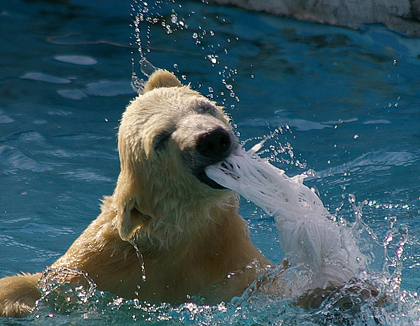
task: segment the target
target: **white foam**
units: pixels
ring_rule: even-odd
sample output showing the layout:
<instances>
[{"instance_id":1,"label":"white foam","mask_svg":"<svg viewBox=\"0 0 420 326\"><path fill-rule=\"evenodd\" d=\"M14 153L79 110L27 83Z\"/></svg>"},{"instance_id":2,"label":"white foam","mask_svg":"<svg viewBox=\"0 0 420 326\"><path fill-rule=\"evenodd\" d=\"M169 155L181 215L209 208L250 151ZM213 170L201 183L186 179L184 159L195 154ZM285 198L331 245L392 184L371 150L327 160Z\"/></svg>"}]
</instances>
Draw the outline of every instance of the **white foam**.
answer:
<instances>
[{"instance_id":1,"label":"white foam","mask_svg":"<svg viewBox=\"0 0 420 326\"><path fill-rule=\"evenodd\" d=\"M364 259L348 229L339 225L324 206L320 198L303 183L305 176L301 175L290 178L281 170L261 159L252 153L247 153L239 146L234 153L223 162L209 167L205 170L208 177L227 188L234 190L247 199L253 202L275 218L280 243L288 261L292 267L299 266L303 274L311 275L311 279L305 287L309 289L341 285L357 275L360 269L364 267Z\"/></svg>"}]
</instances>

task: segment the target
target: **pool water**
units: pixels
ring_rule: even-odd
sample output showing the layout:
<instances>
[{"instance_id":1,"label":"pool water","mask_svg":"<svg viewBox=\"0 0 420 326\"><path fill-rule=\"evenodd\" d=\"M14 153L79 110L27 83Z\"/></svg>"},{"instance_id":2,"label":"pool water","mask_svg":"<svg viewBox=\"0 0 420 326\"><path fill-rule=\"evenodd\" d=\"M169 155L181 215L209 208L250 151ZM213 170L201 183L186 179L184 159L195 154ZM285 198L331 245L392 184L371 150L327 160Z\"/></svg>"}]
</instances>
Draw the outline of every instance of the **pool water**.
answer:
<instances>
[{"instance_id":1,"label":"pool water","mask_svg":"<svg viewBox=\"0 0 420 326\"><path fill-rule=\"evenodd\" d=\"M128 102L134 97L138 79L145 78L139 61L145 58L154 66L174 71L181 80L224 106L233 120L238 136L247 149L266 138L261 155L291 175L307 172L306 184L315 189L330 212L351 225L361 213L360 246L371 259L370 271L382 286L388 285L391 302L379 307L371 302L360 304L358 309L338 309L331 300L318 309L304 310L285 301L251 292L228 303L210 306L189 303L176 307L123 300L99 291L63 286L59 289L72 299L65 303L53 292L41 301L31 316L12 322L19 325L48 324L102 324L283 325L300 324L413 325L420 324L420 202L420 40L395 33L379 25L369 25L359 31L305 22L186 0L138 2L113 0L103 2L75 0L68 5L17 1L0 2L0 277L18 273L42 271L64 253L76 238L99 213L100 198L113 192L119 171L116 135L118 122ZM253 242L272 261L279 263L283 257L273 219L251 203L242 200L240 213L248 221ZM13 323L0 318L1 323Z\"/></svg>"}]
</instances>

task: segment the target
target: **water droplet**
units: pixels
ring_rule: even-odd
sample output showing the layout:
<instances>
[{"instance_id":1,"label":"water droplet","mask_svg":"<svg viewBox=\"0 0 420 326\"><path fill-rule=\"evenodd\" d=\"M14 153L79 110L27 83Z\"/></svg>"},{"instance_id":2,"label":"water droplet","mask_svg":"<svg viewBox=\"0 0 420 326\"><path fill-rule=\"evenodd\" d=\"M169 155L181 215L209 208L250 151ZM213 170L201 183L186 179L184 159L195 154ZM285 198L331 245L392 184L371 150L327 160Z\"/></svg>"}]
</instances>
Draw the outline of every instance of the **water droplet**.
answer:
<instances>
[{"instance_id":1,"label":"water droplet","mask_svg":"<svg viewBox=\"0 0 420 326\"><path fill-rule=\"evenodd\" d=\"M144 56L140 61L140 65L142 73L146 76L149 77L157 70Z\"/></svg>"},{"instance_id":2,"label":"water droplet","mask_svg":"<svg viewBox=\"0 0 420 326\"><path fill-rule=\"evenodd\" d=\"M408 233L408 228L407 226L403 224L403 225L400 226L398 230L401 235L407 235Z\"/></svg>"},{"instance_id":3,"label":"water droplet","mask_svg":"<svg viewBox=\"0 0 420 326\"><path fill-rule=\"evenodd\" d=\"M141 266L142 277L142 281L146 281L146 277L145 266L143 256L141 252L138 247L137 243L132 239L131 238L130 242L133 246L136 252L136 254ZM139 288L139 284L137 287Z\"/></svg>"}]
</instances>

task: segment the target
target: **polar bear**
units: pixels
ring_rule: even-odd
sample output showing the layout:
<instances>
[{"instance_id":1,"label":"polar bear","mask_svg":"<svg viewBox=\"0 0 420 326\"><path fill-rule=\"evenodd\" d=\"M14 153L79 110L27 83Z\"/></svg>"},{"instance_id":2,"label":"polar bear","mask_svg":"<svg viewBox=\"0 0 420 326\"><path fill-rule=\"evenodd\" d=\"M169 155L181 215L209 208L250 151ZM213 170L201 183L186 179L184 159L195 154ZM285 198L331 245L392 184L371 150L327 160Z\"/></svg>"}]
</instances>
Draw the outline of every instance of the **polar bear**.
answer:
<instances>
[{"instance_id":1,"label":"polar bear","mask_svg":"<svg viewBox=\"0 0 420 326\"><path fill-rule=\"evenodd\" d=\"M122 118L118 134L118 142L121 170L113 196L104 198L100 214L71 246L68 251L51 266L51 277L58 276L62 282L80 283L81 279L73 273L65 273L66 269L84 271L97 284L97 288L127 299L137 298L153 302L183 303L196 296L208 303L216 303L240 295L261 274L268 269L271 264L251 242L246 222L238 214L238 195L209 179L204 171L207 166L220 162L238 146L238 141L233 132L227 116L220 107L188 86L184 86L173 74L165 70L158 70L151 75L144 88L144 92L129 104ZM40 296L37 286L41 273L6 277L0 280L0 316L23 316L32 310Z\"/></svg>"}]
</instances>

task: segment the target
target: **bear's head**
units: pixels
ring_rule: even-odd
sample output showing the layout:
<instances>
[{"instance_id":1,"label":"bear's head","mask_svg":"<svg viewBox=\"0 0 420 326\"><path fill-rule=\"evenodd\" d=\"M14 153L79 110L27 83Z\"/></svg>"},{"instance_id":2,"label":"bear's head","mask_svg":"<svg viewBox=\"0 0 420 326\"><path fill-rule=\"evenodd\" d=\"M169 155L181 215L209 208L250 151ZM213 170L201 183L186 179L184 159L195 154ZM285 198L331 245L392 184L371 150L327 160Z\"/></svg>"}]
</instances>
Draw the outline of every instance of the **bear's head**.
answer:
<instances>
[{"instance_id":1,"label":"bear's head","mask_svg":"<svg viewBox=\"0 0 420 326\"><path fill-rule=\"evenodd\" d=\"M156 244L167 245L176 234L182 236L183 232L197 232L213 220L216 211L228 206L237 206L236 194L224 188L208 178L204 171L207 166L220 162L232 153L238 142L232 130L229 119L220 107L188 86L184 86L171 72L159 70L152 74L144 87L144 92L131 102L122 117L118 136L121 171L113 198L117 212L117 227L122 240L140 242L144 241L144 245Z\"/></svg>"}]
</instances>

